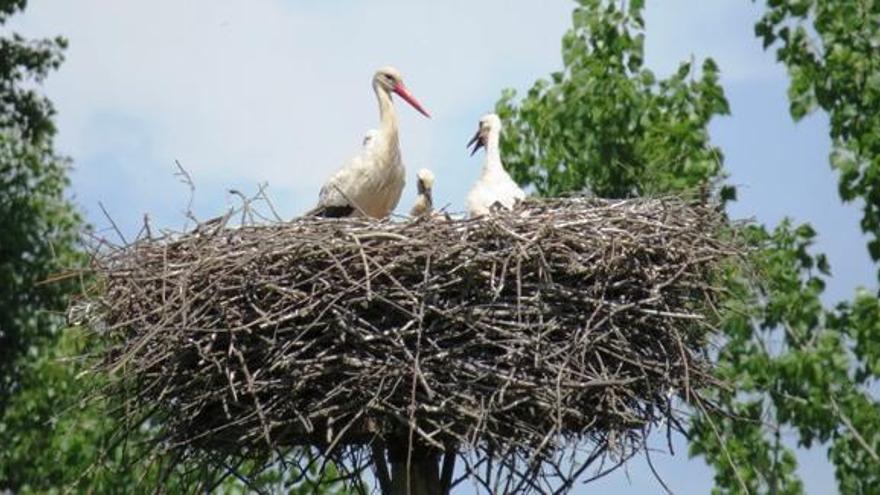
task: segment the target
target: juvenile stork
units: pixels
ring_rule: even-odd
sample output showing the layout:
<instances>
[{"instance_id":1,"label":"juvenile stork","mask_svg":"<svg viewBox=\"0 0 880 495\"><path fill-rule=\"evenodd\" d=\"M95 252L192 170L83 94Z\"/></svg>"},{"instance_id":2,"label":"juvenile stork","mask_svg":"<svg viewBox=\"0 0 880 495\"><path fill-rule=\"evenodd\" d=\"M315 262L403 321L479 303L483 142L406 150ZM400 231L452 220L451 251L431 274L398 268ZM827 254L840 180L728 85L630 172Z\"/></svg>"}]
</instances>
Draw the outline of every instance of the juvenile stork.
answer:
<instances>
[{"instance_id":1,"label":"juvenile stork","mask_svg":"<svg viewBox=\"0 0 880 495\"><path fill-rule=\"evenodd\" d=\"M418 196L410 212L410 216L415 217L423 217L430 216L433 211L432 187L435 179L433 173L427 169L420 169L417 175L417 180Z\"/></svg>"},{"instance_id":2,"label":"juvenile stork","mask_svg":"<svg viewBox=\"0 0 880 495\"><path fill-rule=\"evenodd\" d=\"M511 210L517 202L525 198L525 193L511 178L505 170L500 155L499 143L502 124L500 118L494 113L483 116L480 121L478 130L467 146L473 146L472 155L482 147L486 147L486 157L481 175L468 194L467 199L467 206L470 217L477 217L490 214L493 209L500 207Z\"/></svg>"},{"instance_id":3,"label":"juvenile stork","mask_svg":"<svg viewBox=\"0 0 880 495\"><path fill-rule=\"evenodd\" d=\"M328 217L340 217L364 215L374 218L383 218L389 215L398 204L405 181L405 171L399 148L398 125L391 94L396 94L425 116L431 116L408 91L398 70L391 67L385 67L377 70L371 82L379 104L380 124L378 129L368 131L360 153L331 177L320 190L318 205L306 214Z\"/></svg>"}]
</instances>

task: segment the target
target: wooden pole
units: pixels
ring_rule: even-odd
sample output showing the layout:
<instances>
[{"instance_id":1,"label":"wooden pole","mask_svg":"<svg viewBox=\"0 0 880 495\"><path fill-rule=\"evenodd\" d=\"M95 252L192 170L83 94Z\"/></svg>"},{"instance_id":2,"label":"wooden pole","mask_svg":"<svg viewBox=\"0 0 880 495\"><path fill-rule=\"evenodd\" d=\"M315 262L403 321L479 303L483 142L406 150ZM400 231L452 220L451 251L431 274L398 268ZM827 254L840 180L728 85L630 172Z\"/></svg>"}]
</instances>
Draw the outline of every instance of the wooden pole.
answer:
<instances>
[{"instance_id":1,"label":"wooden pole","mask_svg":"<svg viewBox=\"0 0 880 495\"><path fill-rule=\"evenodd\" d=\"M381 490L384 495L447 495L449 491L449 479L452 475L446 471L451 470L450 459L454 459L454 453L448 454L441 474L440 459L441 455L435 451L415 446L410 451L407 440L403 440L385 448L381 446L374 446L372 454Z\"/></svg>"},{"instance_id":2,"label":"wooden pole","mask_svg":"<svg viewBox=\"0 0 880 495\"><path fill-rule=\"evenodd\" d=\"M412 457L409 461L405 458L391 461L391 495L443 495L441 484L437 454L418 457Z\"/></svg>"}]
</instances>

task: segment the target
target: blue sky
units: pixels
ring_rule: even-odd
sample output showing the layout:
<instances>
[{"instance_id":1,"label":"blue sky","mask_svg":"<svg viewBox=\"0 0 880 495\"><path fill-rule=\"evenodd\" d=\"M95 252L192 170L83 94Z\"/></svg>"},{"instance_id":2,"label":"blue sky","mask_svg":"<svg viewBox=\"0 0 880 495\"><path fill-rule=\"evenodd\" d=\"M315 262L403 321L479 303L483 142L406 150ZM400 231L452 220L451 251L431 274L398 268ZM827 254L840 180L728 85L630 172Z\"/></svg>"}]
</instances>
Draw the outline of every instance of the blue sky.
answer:
<instances>
[{"instance_id":1,"label":"blue sky","mask_svg":"<svg viewBox=\"0 0 880 495\"><path fill-rule=\"evenodd\" d=\"M406 1L230 0L157 0L149 2L31 0L27 13L12 20L11 28L29 36L65 35L70 41L67 63L46 83L46 91L58 107L59 149L74 159L72 195L99 229L108 225L97 206L100 201L130 236L148 212L156 226L182 227L188 192L174 175L176 158L191 172L196 183L195 211L208 218L234 203L227 189L254 191L264 181L282 216L293 217L313 205L321 182L358 149L364 131L377 123L376 104L368 83L375 68L391 63L401 69L409 87L434 116L429 120L401 106L402 148L412 186L416 169L428 167L436 172L435 200L461 211L467 189L479 172L480 159L467 156L464 146L482 114L491 109L504 87L523 88L561 66L559 43L574 4L567 0ZM732 182L740 187L740 201L731 208L734 216L774 224L785 216L814 223L820 235L818 248L829 254L834 274L826 299L830 303L851 297L857 285L877 289L855 205L841 205L836 192L836 177L827 164L829 146L827 117L817 114L796 125L787 116L786 73L753 35L753 25L762 8L747 0L655 0L647 2L647 65L660 75L670 73L682 60L712 56L719 62L733 115L712 122L712 140L723 149ZM659 453L651 456L667 483L679 494L708 493L712 474L700 460L687 460L684 442L678 441L675 458ZM661 493L643 461L637 460L624 470L576 492ZM800 452L801 470L809 493L835 493L833 474L822 451ZM409 186L398 209L407 211L415 195Z\"/></svg>"}]
</instances>

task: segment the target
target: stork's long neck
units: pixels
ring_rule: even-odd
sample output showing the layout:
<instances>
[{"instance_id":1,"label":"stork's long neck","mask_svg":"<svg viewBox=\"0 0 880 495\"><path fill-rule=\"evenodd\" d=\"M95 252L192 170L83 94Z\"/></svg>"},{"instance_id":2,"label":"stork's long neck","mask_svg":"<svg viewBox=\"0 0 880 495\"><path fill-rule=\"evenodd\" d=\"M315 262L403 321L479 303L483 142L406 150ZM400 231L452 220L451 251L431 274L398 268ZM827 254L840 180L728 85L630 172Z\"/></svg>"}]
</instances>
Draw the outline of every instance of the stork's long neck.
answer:
<instances>
[{"instance_id":1,"label":"stork's long neck","mask_svg":"<svg viewBox=\"0 0 880 495\"><path fill-rule=\"evenodd\" d=\"M494 173L499 171L503 172L504 170L500 154L500 131L497 129L491 129L487 137L486 150L486 161L484 165L483 173L486 174Z\"/></svg>"},{"instance_id":2,"label":"stork's long neck","mask_svg":"<svg viewBox=\"0 0 880 495\"><path fill-rule=\"evenodd\" d=\"M397 119L393 103L390 95L387 90L377 83L373 83L373 87L376 94L379 106L380 118L380 127L379 131L382 136L386 138L386 143L395 144L398 142L398 128Z\"/></svg>"}]
</instances>

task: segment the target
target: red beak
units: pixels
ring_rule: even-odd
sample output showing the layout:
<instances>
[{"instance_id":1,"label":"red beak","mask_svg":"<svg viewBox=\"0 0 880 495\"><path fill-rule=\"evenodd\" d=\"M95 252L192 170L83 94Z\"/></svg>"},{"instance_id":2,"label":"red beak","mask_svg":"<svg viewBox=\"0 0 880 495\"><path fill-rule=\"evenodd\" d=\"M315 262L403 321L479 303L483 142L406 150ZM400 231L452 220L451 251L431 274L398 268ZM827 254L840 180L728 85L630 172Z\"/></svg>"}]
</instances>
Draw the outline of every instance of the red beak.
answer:
<instances>
[{"instance_id":1,"label":"red beak","mask_svg":"<svg viewBox=\"0 0 880 495\"><path fill-rule=\"evenodd\" d=\"M402 82L397 84L393 90L398 95L418 111L426 117L430 118L430 115L415 98L409 92Z\"/></svg>"}]
</instances>

